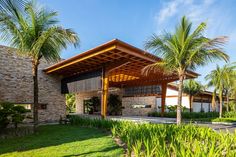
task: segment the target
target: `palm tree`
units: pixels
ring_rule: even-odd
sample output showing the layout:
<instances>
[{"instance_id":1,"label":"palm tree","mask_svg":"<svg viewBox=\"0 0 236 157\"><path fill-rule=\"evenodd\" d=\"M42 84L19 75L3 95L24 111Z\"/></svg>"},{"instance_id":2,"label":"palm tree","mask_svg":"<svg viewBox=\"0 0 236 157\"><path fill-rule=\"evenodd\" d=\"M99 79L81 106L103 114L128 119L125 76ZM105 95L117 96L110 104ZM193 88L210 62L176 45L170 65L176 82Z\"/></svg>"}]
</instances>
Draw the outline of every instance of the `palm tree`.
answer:
<instances>
[{"instance_id":1,"label":"palm tree","mask_svg":"<svg viewBox=\"0 0 236 157\"><path fill-rule=\"evenodd\" d=\"M54 61L58 61L60 58L60 53L63 48L67 49L67 45L71 43L77 46L79 41L78 37L76 33L69 29L65 29L57 25L58 21L56 18L57 12L50 11L38 6L36 3L30 2L25 7L24 12L18 9L13 5L13 9L11 10L11 14L5 13L1 13L0 18L0 29L2 38L1 39L6 42L9 42L10 46L17 48L17 52L20 54L31 58L32 64L33 83L34 85L33 92L34 98L33 99L34 131L38 124L38 68L41 59L45 59L49 62Z\"/></svg>"},{"instance_id":2,"label":"palm tree","mask_svg":"<svg viewBox=\"0 0 236 157\"><path fill-rule=\"evenodd\" d=\"M203 86L201 84L194 80L191 79L189 80L185 82L184 81L183 88L183 92L189 95L190 102L189 100L190 113L191 111L192 113L192 108L193 100L195 95L200 93L203 89Z\"/></svg>"},{"instance_id":3,"label":"palm tree","mask_svg":"<svg viewBox=\"0 0 236 157\"><path fill-rule=\"evenodd\" d=\"M224 88L224 92L226 96L226 102L227 100L226 105L227 103L226 109L228 113L229 109L229 101L231 93L235 92L234 91L234 90L236 83L236 64L234 63L226 65L223 67L225 70L224 81L225 83Z\"/></svg>"},{"instance_id":4,"label":"palm tree","mask_svg":"<svg viewBox=\"0 0 236 157\"><path fill-rule=\"evenodd\" d=\"M162 69L165 73L169 73L174 71L178 74L179 82L178 94L177 117L177 124L181 124L181 112L182 96L182 92L183 82L186 77L187 70L195 70L197 67L206 65L209 62L211 62L217 59L223 59L228 62L228 55L224 53L221 47L226 41L226 37L219 37L212 39L205 37L203 33L206 27L206 23L202 22L195 30L192 30L192 23L184 16L181 20L180 24L176 28L174 33L170 33L166 32L159 36L154 34L150 39L146 41L145 46L146 49L150 49L154 51L157 55L163 58L161 62L157 62L153 64L147 66L143 69L143 73L145 74L156 69Z\"/></svg>"},{"instance_id":5,"label":"palm tree","mask_svg":"<svg viewBox=\"0 0 236 157\"><path fill-rule=\"evenodd\" d=\"M14 9L18 9L18 10L23 8L26 4L28 2L25 0L0 0L0 12L4 12L8 14L11 14Z\"/></svg>"},{"instance_id":6,"label":"palm tree","mask_svg":"<svg viewBox=\"0 0 236 157\"><path fill-rule=\"evenodd\" d=\"M205 80L209 80L208 87L214 86L214 95L213 99L215 99L216 92L218 92L219 96L220 109L219 114L220 119L222 116L223 99L224 93L224 91L227 97L227 112L228 110L229 97L231 88L233 88L233 85L236 78L235 71L236 66L232 64L228 64L226 65L225 65L221 68L217 65L216 69L211 71L205 78L207 79Z\"/></svg>"}]
</instances>

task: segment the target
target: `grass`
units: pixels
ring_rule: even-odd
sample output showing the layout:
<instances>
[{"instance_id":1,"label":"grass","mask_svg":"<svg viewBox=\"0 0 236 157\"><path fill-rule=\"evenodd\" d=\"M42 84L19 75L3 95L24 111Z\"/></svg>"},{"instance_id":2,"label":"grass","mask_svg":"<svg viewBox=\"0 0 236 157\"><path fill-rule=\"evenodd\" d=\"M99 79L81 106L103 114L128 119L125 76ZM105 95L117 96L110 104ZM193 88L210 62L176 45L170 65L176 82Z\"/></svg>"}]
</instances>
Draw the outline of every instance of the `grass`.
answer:
<instances>
[{"instance_id":1,"label":"grass","mask_svg":"<svg viewBox=\"0 0 236 157\"><path fill-rule=\"evenodd\" d=\"M192 119L185 119L183 120L190 121L205 122L222 122L231 123L235 123L236 122L236 118L195 118L197 119L194 118Z\"/></svg>"},{"instance_id":2,"label":"grass","mask_svg":"<svg viewBox=\"0 0 236 157\"><path fill-rule=\"evenodd\" d=\"M65 157L76 156L92 156L96 157L101 156L119 156L123 153L123 149L116 145L112 138L107 132L93 128L86 128L77 126L65 125L50 125L46 126L40 126L37 135L28 135L24 137L20 137L16 138L0 140L0 157L4 156L5 157L32 157L30 156L37 157L54 157L61 156Z\"/></svg>"}]
</instances>

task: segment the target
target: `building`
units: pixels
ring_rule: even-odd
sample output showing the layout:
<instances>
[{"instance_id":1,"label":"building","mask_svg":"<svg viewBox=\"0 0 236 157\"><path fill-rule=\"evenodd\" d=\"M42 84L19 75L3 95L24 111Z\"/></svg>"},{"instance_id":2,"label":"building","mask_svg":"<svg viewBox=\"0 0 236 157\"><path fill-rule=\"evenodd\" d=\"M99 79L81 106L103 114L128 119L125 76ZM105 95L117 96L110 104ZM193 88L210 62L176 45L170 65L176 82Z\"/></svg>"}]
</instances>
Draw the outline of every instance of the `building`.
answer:
<instances>
[{"instance_id":1,"label":"building","mask_svg":"<svg viewBox=\"0 0 236 157\"><path fill-rule=\"evenodd\" d=\"M201 92L194 96L192 107L192 111L195 112L210 112L212 111L212 107L211 103L212 99L212 92L206 91L201 91ZM170 106L177 105L178 97L178 89L177 84L170 83L167 87L166 98L166 107ZM182 106L189 110L190 108L189 103L190 105L190 97L188 94L184 93L183 92L182 101ZM157 98L157 108L160 108L161 101L160 98ZM219 102L217 102L216 111L219 111ZM165 110L168 111L168 109Z\"/></svg>"},{"instance_id":2,"label":"building","mask_svg":"<svg viewBox=\"0 0 236 157\"><path fill-rule=\"evenodd\" d=\"M160 61L161 59L147 52L137 48L119 40L115 39L104 44L77 55L73 57L54 64L50 65L45 61L41 61L39 69L39 100L40 104L39 119L42 121L50 121L57 120L66 114L64 94L71 93L76 93L76 111L79 115L84 113L84 104L85 100L93 96L97 96L101 98L101 106L100 113L104 118L107 114L107 99L110 93L118 94L122 99L123 110L121 115L147 115L147 113L157 110L157 97L160 102L161 112L164 112L166 101L167 84L174 81L179 80L176 71L170 74L166 74L160 70L144 76L140 71L147 65ZM33 100L31 66L30 59L18 56L7 47L1 47L0 50L0 101L9 101L18 104L32 104ZM186 75L187 78L194 78L199 75L189 70Z\"/></svg>"}]
</instances>

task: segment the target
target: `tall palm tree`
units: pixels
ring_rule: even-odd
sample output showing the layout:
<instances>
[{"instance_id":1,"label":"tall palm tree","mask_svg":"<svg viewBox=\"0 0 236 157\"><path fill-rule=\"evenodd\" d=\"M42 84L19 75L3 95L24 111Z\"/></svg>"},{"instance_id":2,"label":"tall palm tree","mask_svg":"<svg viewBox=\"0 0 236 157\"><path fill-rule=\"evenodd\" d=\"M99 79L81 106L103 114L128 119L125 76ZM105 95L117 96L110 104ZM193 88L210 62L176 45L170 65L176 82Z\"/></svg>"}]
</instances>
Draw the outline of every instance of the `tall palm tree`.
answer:
<instances>
[{"instance_id":1,"label":"tall palm tree","mask_svg":"<svg viewBox=\"0 0 236 157\"><path fill-rule=\"evenodd\" d=\"M227 100L226 105L227 103L226 109L228 113L229 109L229 101L231 93L235 91L232 90L234 90L236 83L236 63L231 63L233 64L228 64L223 67L225 70L224 81L225 79L224 83L225 82L224 88L224 92L226 96L226 102Z\"/></svg>"},{"instance_id":2,"label":"tall palm tree","mask_svg":"<svg viewBox=\"0 0 236 157\"><path fill-rule=\"evenodd\" d=\"M208 86L211 87L212 85L215 89L214 88L214 93L218 92L219 96L220 109L219 114L220 119L222 116L223 99L224 93L224 91L227 97L227 111L228 109L229 97L231 88L233 88L233 85L236 78L235 71L236 66L232 64L227 64L222 67L222 68L217 65L216 69L211 71L205 78L207 79L205 80L209 80ZM215 99L214 97L213 99Z\"/></svg>"},{"instance_id":3,"label":"tall palm tree","mask_svg":"<svg viewBox=\"0 0 236 157\"><path fill-rule=\"evenodd\" d=\"M211 62L217 59L222 59L228 62L228 55L224 53L221 47L226 41L226 37L219 37L212 39L205 37L203 33L206 27L206 23L202 22L201 24L197 26L195 30L192 29L192 23L184 16L181 20L180 24L176 28L174 33L170 33L166 32L159 36L154 34L150 39L146 41L145 46L146 49L150 49L154 51L157 55L163 58L161 62L157 62L153 64L149 65L143 69L143 73L147 73L157 68L159 69L161 68L165 73L173 71L177 72L179 79L179 84L177 112L177 124L181 124L181 114L182 92L183 82L186 77L187 70L195 70L197 67L206 65L209 62Z\"/></svg>"},{"instance_id":4,"label":"tall palm tree","mask_svg":"<svg viewBox=\"0 0 236 157\"><path fill-rule=\"evenodd\" d=\"M189 95L189 96L190 101L189 102L190 112L192 112L192 108L193 100L195 95L200 93L203 89L203 85L202 85L198 82L192 79L189 80L185 82L184 81L183 88L183 92Z\"/></svg>"},{"instance_id":5,"label":"tall palm tree","mask_svg":"<svg viewBox=\"0 0 236 157\"><path fill-rule=\"evenodd\" d=\"M39 7L35 2L29 2L24 9L24 12L18 9L17 10L13 4L11 14L5 13L1 13L0 18L0 29L2 40L9 43L11 47L18 48L18 53L26 56L31 58L32 64L32 71L34 88L33 89L34 100L33 100L34 130L35 130L38 124L38 67L42 58L50 62L53 61L58 61L60 58L60 53L63 48L66 49L68 44L74 44L74 46L78 46L79 39L76 33L70 29L65 29L57 25L58 21L56 18L58 12L49 11L42 7Z\"/></svg>"}]
</instances>

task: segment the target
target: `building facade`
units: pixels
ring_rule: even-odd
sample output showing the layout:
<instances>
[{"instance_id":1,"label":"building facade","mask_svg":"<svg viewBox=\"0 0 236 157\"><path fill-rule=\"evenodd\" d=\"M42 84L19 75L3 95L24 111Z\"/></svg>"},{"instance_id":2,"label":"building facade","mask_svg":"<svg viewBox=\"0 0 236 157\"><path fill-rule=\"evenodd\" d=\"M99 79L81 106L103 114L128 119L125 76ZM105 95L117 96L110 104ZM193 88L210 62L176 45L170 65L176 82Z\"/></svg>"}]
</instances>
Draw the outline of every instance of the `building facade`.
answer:
<instances>
[{"instance_id":1,"label":"building facade","mask_svg":"<svg viewBox=\"0 0 236 157\"><path fill-rule=\"evenodd\" d=\"M17 55L16 50L5 46L0 46L0 102L11 102L11 103L24 105L32 109L33 99L33 86L32 67L30 59L22 56ZM66 114L65 96L61 94L61 81L60 77L51 75L46 75L43 71L44 67L45 68L51 65L42 59L39 66L38 78L39 82L39 119L41 122L44 121L50 122L51 121L58 121L61 115L63 118Z\"/></svg>"}]
</instances>

